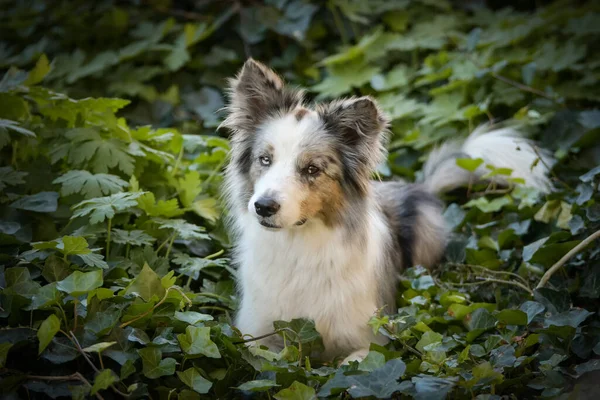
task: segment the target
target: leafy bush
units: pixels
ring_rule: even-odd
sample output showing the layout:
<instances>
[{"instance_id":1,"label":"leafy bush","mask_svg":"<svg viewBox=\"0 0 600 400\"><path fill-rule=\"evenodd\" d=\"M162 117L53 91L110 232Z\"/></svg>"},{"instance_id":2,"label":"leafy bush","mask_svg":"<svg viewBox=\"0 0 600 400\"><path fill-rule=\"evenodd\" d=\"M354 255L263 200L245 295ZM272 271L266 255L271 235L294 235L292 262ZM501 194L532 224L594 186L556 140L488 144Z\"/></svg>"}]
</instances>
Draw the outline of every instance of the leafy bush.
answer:
<instances>
[{"instance_id":1,"label":"leafy bush","mask_svg":"<svg viewBox=\"0 0 600 400\"><path fill-rule=\"evenodd\" d=\"M0 391L5 398L85 397L230 398L251 394L262 398L291 399L334 397L499 398L506 395L521 398L566 396L583 374L599 369L600 223L600 133L598 37L600 33L600 10L596 5L558 1L540 8L496 9L472 5L462 8L443 1L331 1L273 0L265 2L92 2L31 0L20 2L0 1L0 66L4 71L0 86L0 244L2 248L0 272ZM320 341L311 320L278 321L274 329L287 340L281 353L243 345L247 340L231 325L237 302L218 192L228 147L224 131L217 135L225 78L234 74L248 54L268 63L293 83L303 85L319 100L353 93L374 95L393 119L389 161L380 167L379 176L413 179L430 147L441 140L462 136L487 120L506 120L540 140L558 158L553 170L556 191L544 197L531 190L474 186L448 195L446 217L453 230L444 264L431 273L418 266L405 271L398 294L398 314L374 316L369 325L392 340L384 347L375 345L362 363L338 368L308 358L309 349ZM461 166L473 169L473 163L462 159ZM511 173L490 168L490 175Z\"/></svg>"}]
</instances>

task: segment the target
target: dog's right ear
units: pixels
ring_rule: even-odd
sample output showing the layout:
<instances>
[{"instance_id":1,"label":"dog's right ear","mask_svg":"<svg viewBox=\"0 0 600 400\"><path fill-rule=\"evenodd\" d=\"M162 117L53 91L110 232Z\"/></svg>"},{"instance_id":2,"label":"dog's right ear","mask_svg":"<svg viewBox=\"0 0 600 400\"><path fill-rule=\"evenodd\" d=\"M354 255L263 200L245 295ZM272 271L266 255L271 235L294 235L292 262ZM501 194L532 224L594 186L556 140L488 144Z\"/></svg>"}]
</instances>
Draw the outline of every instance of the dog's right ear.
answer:
<instances>
[{"instance_id":1,"label":"dog's right ear","mask_svg":"<svg viewBox=\"0 0 600 400\"><path fill-rule=\"evenodd\" d=\"M237 77L229 81L229 90L230 102L227 108L229 113L222 125L231 129L236 133L251 133L255 131L258 125L277 111L288 112L299 106L303 99L303 91L287 88L282 79L272 70L250 57L245 63Z\"/></svg>"}]
</instances>

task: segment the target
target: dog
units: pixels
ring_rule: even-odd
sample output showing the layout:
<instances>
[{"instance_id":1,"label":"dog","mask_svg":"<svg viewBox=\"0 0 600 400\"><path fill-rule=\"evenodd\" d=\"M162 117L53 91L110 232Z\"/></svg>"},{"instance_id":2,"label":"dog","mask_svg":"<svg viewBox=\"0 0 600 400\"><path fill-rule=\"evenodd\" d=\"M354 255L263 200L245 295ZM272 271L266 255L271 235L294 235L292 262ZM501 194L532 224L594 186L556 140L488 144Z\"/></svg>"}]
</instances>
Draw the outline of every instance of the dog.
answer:
<instances>
[{"instance_id":1,"label":"dog","mask_svg":"<svg viewBox=\"0 0 600 400\"><path fill-rule=\"evenodd\" d=\"M229 81L229 101L223 126L231 131L230 159L225 173L224 192L234 244L234 259L238 267L238 286L242 300L234 323L242 333L255 337L273 333L273 321L304 318L313 320L323 340L323 360L344 358L344 363L361 360L368 354L370 343L384 344L386 339L374 333L367 322L381 308L393 314L398 278L403 269L416 265L432 267L442 259L448 234L443 217L443 204L436 195L482 178L486 171L483 165L472 174L456 165L456 158L482 158L486 164L513 169L513 176L524 179L527 185L546 193L552 189L547 170L551 159L513 129L477 129L463 143L449 142L431 152L424 166L422 183L374 182L371 178L379 163L385 160L389 121L372 97L355 97L314 105L306 104L302 90L288 86L274 71L252 59L248 59L237 76ZM275 335L259 342L273 348L281 345Z\"/></svg>"}]
</instances>

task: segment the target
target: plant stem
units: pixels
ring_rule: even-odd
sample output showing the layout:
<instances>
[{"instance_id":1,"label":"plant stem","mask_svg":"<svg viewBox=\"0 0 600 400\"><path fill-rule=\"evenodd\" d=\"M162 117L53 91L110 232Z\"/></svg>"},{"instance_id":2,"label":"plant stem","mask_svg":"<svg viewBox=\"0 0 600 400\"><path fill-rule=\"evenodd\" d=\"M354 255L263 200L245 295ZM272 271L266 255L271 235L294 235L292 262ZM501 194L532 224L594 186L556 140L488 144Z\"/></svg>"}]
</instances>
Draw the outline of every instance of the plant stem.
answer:
<instances>
[{"instance_id":1,"label":"plant stem","mask_svg":"<svg viewBox=\"0 0 600 400\"><path fill-rule=\"evenodd\" d=\"M332 14L335 26L340 34L340 36L344 45L348 45L348 40L346 34L343 23L336 9L335 5L330 3L328 6Z\"/></svg>"},{"instance_id":2,"label":"plant stem","mask_svg":"<svg viewBox=\"0 0 600 400\"><path fill-rule=\"evenodd\" d=\"M74 314L73 319L74 317L73 327L73 331L76 331L78 327L77 310L77 299L74 299L74 303L73 310Z\"/></svg>"},{"instance_id":3,"label":"plant stem","mask_svg":"<svg viewBox=\"0 0 600 400\"><path fill-rule=\"evenodd\" d=\"M166 257L168 258L172 248L172 246L176 237L176 234L174 234L171 238L169 242L169 243L165 256Z\"/></svg>"},{"instance_id":4,"label":"plant stem","mask_svg":"<svg viewBox=\"0 0 600 400\"><path fill-rule=\"evenodd\" d=\"M25 379L32 380L57 381L70 381L77 380L82 382L91 388L92 386L89 381L78 372L73 373L73 374L65 376L49 376L27 375ZM95 394L96 398L100 400L104 400L104 398L98 393Z\"/></svg>"},{"instance_id":5,"label":"plant stem","mask_svg":"<svg viewBox=\"0 0 600 400\"><path fill-rule=\"evenodd\" d=\"M163 303L167 300L168 295L171 290L177 290L183 297L188 304L188 305L192 305L192 301L185 294L181 289L175 286L171 286L166 290L165 294L161 300L149 310L128 321L121 324L119 328L124 328L136 321L143 318L148 315L152 312Z\"/></svg>"},{"instance_id":6,"label":"plant stem","mask_svg":"<svg viewBox=\"0 0 600 400\"><path fill-rule=\"evenodd\" d=\"M106 249L106 261L110 260L109 259L110 253L111 230L112 220L112 218L109 218L107 222L107 230Z\"/></svg>"},{"instance_id":7,"label":"plant stem","mask_svg":"<svg viewBox=\"0 0 600 400\"><path fill-rule=\"evenodd\" d=\"M131 247L130 243L127 243L126 247L125 258L129 258L130 249Z\"/></svg>"},{"instance_id":8,"label":"plant stem","mask_svg":"<svg viewBox=\"0 0 600 400\"><path fill-rule=\"evenodd\" d=\"M559 269L570 259L576 254L582 250L595 240L600 238L600 229L589 236L572 249L550 268L545 273L542 277L536 288L537 289L544 287L554 273Z\"/></svg>"}]
</instances>

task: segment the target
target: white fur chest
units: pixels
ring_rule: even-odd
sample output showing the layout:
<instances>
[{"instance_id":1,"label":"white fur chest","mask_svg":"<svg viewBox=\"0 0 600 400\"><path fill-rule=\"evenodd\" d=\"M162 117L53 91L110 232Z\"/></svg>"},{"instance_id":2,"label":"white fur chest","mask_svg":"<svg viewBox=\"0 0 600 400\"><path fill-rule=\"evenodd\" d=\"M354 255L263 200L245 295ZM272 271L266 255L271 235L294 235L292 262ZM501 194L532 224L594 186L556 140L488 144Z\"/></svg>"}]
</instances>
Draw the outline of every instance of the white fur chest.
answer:
<instances>
[{"instance_id":1,"label":"white fur chest","mask_svg":"<svg viewBox=\"0 0 600 400\"><path fill-rule=\"evenodd\" d=\"M238 243L237 254L240 265L240 284L242 291L242 303L237 320L238 327L245 333L255 336L272 332L272 321L299 318L313 319L324 340L327 355L335 355L366 346L374 339L367 324L368 320L379 306L378 280L381 276L381 258L388 240L386 227L378 213L372 213L368 225L368 232L363 232L364 241L357 240L356 234L346 232L341 229L330 229L318 222L310 222L298 229L281 231L269 231L260 226L252 216L245 215L243 232Z\"/></svg>"}]
</instances>

